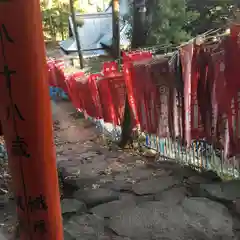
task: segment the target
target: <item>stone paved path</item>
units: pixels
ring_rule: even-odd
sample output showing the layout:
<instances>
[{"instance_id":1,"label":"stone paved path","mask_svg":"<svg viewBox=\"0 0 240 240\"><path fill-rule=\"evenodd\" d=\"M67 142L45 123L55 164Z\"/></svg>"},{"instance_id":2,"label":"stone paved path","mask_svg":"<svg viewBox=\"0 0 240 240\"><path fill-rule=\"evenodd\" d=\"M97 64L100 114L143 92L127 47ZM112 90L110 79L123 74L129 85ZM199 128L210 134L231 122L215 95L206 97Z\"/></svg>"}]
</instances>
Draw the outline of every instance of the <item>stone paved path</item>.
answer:
<instances>
[{"instance_id":1,"label":"stone paved path","mask_svg":"<svg viewBox=\"0 0 240 240\"><path fill-rule=\"evenodd\" d=\"M240 181L223 182L212 172L199 173L188 167L182 167L176 163L164 161L154 162L132 153L128 151L112 150L99 138L95 126L83 119L77 118L73 108L69 102L52 102L56 151L57 155L57 161L61 183L62 194L61 199L64 229L65 240L205 240L240 240L240 223L239 219L240 207ZM14 201L7 201L3 196L0 200L0 229L6 233L16 220L15 207ZM8 234L6 238L16 240Z\"/></svg>"},{"instance_id":2,"label":"stone paved path","mask_svg":"<svg viewBox=\"0 0 240 240\"><path fill-rule=\"evenodd\" d=\"M88 240L151 240L159 239L164 240L201 240L240 239L238 233L240 226L237 213L238 199L240 195L240 183L235 180L224 184L212 173L199 173L187 167L182 167L175 163L169 162L148 162L143 157L134 155L129 152L117 151L111 151L101 143L93 126L84 120L77 120L72 117L69 103L58 103L53 105L53 115L55 122L55 136L58 165L63 186L62 206L65 234L65 239Z\"/></svg>"}]
</instances>

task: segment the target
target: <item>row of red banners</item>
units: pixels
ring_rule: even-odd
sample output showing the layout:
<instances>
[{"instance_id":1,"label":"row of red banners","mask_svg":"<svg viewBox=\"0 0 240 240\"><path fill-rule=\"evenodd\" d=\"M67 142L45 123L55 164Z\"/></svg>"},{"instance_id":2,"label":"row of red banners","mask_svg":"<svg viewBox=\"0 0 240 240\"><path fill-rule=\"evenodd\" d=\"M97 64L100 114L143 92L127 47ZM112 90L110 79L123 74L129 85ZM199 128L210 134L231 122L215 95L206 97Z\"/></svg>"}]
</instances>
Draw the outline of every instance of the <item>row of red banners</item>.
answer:
<instances>
[{"instance_id":1,"label":"row of red banners","mask_svg":"<svg viewBox=\"0 0 240 240\"><path fill-rule=\"evenodd\" d=\"M76 108L90 116L97 119L103 119L116 125L120 125L123 119L125 99L127 94L131 109L133 127L139 125L142 131L162 137L180 138L189 146L193 140L204 139L218 148L224 149L227 156L240 154L240 83L238 79L240 75L240 70L238 66L240 58L240 48L238 44L238 37L239 29L234 26L231 30L231 35L223 39L213 48L203 45L199 46L192 42L184 46L172 56L153 57L150 52L129 52L123 54L123 70L119 71L116 62L107 62L103 64L102 73L87 75L81 72L70 74L64 73L64 62L48 60L49 85L60 87L68 94Z\"/></svg>"},{"instance_id":2,"label":"row of red banners","mask_svg":"<svg viewBox=\"0 0 240 240\"><path fill-rule=\"evenodd\" d=\"M124 80L123 73L119 72L117 63L113 62L108 62L103 64L102 74L96 74L86 75L82 72L67 74L64 71L65 69L63 61L57 61L49 59L48 64L49 84L52 86L61 88L68 94L75 108L96 119L104 119L105 122L109 122L115 125L120 125L123 118L124 108L125 103L126 89Z\"/></svg>"}]
</instances>

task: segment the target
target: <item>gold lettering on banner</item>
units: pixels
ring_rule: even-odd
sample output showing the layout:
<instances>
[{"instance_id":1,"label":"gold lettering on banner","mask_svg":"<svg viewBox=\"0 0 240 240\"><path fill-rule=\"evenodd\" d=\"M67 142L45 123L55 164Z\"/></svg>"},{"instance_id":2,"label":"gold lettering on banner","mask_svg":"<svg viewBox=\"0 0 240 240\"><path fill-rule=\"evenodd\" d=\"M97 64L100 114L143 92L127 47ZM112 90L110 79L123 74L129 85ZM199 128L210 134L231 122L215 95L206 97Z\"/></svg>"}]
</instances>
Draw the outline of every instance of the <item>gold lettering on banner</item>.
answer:
<instances>
[{"instance_id":1,"label":"gold lettering on banner","mask_svg":"<svg viewBox=\"0 0 240 240\"><path fill-rule=\"evenodd\" d=\"M198 111L199 113L198 104L197 97L196 93L194 93L193 98L193 100L192 98L194 104L193 107L193 118L194 122L193 123L193 128L196 129L199 127L199 121L198 123L199 117Z\"/></svg>"},{"instance_id":2,"label":"gold lettering on banner","mask_svg":"<svg viewBox=\"0 0 240 240\"><path fill-rule=\"evenodd\" d=\"M143 123L146 128L147 122L146 118L147 118L146 114L148 114L146 110L145 112L145 104L143 100L142 103L140 105L142 116Z\"/></svg>"},{"instance_id":3,"label":"gold lettering on banner","mask_svg":"<svg viewBox=\"0 0 240 240\"><path fill-rule=\"evenodd\" d=\"M169 111L168 107L169 97L169 88L166 86L163 85L159 87L160 101L160 106L159 126L159 131L158 129L159 135L165 135L169 133L168 119Z\"/></svg>"},{"instance_id":4,"label":"gold lettering on banner","mask_svg":"<svg viewBox=\"0 0 240 240\"><path fill-rule=\"evenodd\" d=\"M238 98L237 96L238 106L238 124L237 122L238 126L238 138L240 138L240 92L238 92Z\"/></svg>"}]
</instances>

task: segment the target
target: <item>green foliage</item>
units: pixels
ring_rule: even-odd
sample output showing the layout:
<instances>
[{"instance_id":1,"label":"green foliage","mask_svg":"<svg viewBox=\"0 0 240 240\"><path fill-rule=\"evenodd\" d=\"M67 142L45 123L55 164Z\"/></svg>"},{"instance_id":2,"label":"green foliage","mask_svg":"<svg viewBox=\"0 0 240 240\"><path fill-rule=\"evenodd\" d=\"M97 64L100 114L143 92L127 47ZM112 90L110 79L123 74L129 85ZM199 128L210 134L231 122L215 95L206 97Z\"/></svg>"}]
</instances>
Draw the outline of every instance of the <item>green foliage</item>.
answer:
<instances>
[{"instance_id":1,"label":"green foliage","mask_svg":"<svg viewBox=\"0 0 240 240\"><path fill-rule=\"evenodd\" d=\"M66 39L66 38L68 34L68 18L70 14L69 9L69 1L53 0L50 5L47 1L42 1L41 3L42 15L44 34L46 40L57 40L62 39L60 40ZM77 12L83 12L82 10L78 8L78 2L79 1L75 0L74 5L75 8ZM76 23L80 26L84 23L80 20Z\"/></svg>"},{"instance_id":2,"label":"green foliage","mask_svg":"<svg viewBox=\"0 0 240 240\"><path fill-rule=\"evenodd\" d=\"M233 18L234 14L234 5L235 7L238 2L240 2L239 0L216 0L212 1L208 0L186 0L187 2L187 9L191 11L193 10L198 12L199 14L198 18L197 19L186 26L186 29L191 30L191 31L194 35L197 34L205 32L210 29L224 28L229 21Z\"/></svg>"},{"instance_id":3,"label":"green foliage","mask_svg":"<svg viewBox=\"0 0 240 240\"><path fill-rule=\"evenodd\" d=\"M57 7L55 7L53 8L44 10L42 13L43 17L43 27L46 39L47 38L54 39L56 40L59 34L61 35L62 39L64 39L67 33L68 29L68 19L69 13L66 11L61 11L63 10Z\"/></svg>"},{"instance_id":4,"label":"green foliage","mask_svg":"<svg viewBox=\"0 0 240 240\"><path fill-rule=\"evenodd\" d=\"M163 44L178 44L187 40L194 36L205 32L211 29L224 28L230 20L234 18L234 13L240 6L240 0L153 0L149 0L147 4L148 32L147 39L148 45ZM131 15L127 20L132 23Z\"/></svg>"},{"instance_id":5,"label":"green foliage","mask_svg":"<svg viewBox=\"0 0 240 240\"><path fill-rule=\"evenodd\" d=\"M177 44L187 40L191 37L191 33L185 30L184 27L186 24L191 22L198 17L198 13L194 11L188 11L185 4L185 0L154 0L149 2L148 9L149 25L148 42L150 45L159 44Z\"/></svg>"}]
</instances>

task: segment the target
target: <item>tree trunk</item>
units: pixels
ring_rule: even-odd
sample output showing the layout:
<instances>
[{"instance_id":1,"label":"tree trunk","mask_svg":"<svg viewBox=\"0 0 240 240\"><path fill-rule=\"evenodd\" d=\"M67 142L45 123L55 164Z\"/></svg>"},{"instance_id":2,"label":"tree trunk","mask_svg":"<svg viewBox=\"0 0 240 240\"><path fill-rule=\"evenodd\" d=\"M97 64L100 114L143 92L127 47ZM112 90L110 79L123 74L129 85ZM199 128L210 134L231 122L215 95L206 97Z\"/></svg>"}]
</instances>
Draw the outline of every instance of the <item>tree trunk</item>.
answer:
<instances>
[{"instance_id":1,"label":"tree trunk","mask_svg":"<svg viewBox=\"0 0 240 240\"><path fill-rule=\"evenodd\" d=\"M84 66L83 63L83 57L82 55L80 42L79 35L77 30L76 17L74 7L74 0L70 0L69 5L70 3L70 8L73 25L74 31L73 37L74 36L76 41L78 53L79 59L80 67L82 70Z\"/></svg>"},{"instance_id":2,"label":"tree trunk","mask_svg":"<svg viewBox=\"0 0 240 240\"><path fill-rule=\"evenodd\" d=\"M132 49L138 48L140 47L144 47L146 44L146 8L145 4L139 4L139 5L135 2L138 2L135 0L134 3L133 22L132 45Z\"/></svg>"},{"instance_id":3,"label":"tree trunk","mask_svg":"<svg viewBox=\"0 0 240 240\"><path fill-rule=\"evenodd\" d=\"M113 38L112 47L113 51L113 55L115 59L119 59L120 55L120 43L119 20L119 0L113 0L112 3L112 20Z\"/></svg>"},{"instance_id":4,"label":"tree trunk","mask_svg":"<svg viewBox=\"0 0 240 240\"><path fill-rule=\"evenodd\" d=\"M143 0L144 4L138 5L136 0L134 2L134 4L133 23L132 44L132 49L142 47L146 45L146 11L145 0L144 2ZM128 96L126 94L125 106L124 119L122 125L122 131L121 140L119 144L120 147L123 148L132 141L132 131L131 114L130 105L128 100Z\"/></svg>"}]
</instances>

